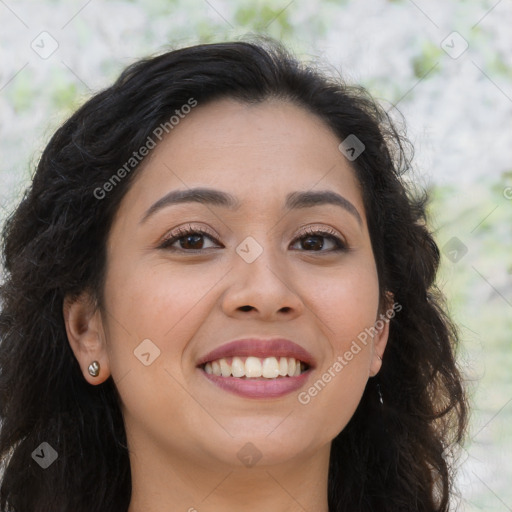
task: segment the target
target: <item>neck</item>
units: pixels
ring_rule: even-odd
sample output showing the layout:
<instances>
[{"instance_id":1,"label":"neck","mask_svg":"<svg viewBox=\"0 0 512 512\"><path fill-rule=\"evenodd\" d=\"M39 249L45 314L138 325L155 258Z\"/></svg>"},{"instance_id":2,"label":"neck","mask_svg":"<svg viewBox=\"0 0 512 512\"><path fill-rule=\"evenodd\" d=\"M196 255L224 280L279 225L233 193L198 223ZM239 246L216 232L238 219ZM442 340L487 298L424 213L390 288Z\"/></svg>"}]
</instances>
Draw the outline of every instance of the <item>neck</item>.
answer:
<instances>
[{"instance_id":1,"label":"neck","mask_svg":"<svg viewBox=\"0 0 512 512\"><path fill-rule=\"evenodd\" d=\"M242 509L246 512L259 512L263 510L271 510L275 512L293 512L305 510L315 510L315 512L328 512L327 493L328 469L330 445L325 446L314 454L298 456L293 459L278 464L268 465L257 463L253 467L230 466L206 456L196 459L192 456L178 453L165 453L160 449L151 448L146 444L140 449L130 446L130 460L132 476L132 495L128 512L160 512L164 510L181 510L185 512L238 512Z\"/></svg>"}]
</instances>

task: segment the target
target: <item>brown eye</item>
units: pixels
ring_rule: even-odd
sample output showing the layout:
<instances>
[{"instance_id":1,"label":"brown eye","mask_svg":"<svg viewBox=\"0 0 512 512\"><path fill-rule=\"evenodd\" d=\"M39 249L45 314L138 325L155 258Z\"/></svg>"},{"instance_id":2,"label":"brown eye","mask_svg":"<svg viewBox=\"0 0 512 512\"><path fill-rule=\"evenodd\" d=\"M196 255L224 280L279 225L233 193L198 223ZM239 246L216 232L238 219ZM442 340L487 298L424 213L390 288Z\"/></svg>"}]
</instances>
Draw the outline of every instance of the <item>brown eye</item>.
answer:
<instances>
[{"instance_id":1,"label":"brown eye","mask_svg":"<svg viewBox=\"0 0 512 512\"><path fill-rule=\"evenodd\" d=\"M347 244L333 232L324 230L310 230L312 229L306 231L299 237L294 240L294 242L301 241L301 247L308 252L330 252L343 251L347 249ZM326 244L323 239L328 239L334 246L334 248L326 250L322 250Z\"/></svg>"},{"instance_id":2,"label":"brown eye","mask_svg":"<svg viewBox=\"0 0 512 512\"><path fill-rule=\"evenodd\" d=\"M204 238L208 238L218 244L217 240L212 235L205 231L200 229L195 229L190 227L185 228L181 228L164 240L159 247L160 249L191 251L198 251L210 248L208 247L204 248ZM179 242L179 247L171 247L177 242Z\"/></svg>"}]
</instances>

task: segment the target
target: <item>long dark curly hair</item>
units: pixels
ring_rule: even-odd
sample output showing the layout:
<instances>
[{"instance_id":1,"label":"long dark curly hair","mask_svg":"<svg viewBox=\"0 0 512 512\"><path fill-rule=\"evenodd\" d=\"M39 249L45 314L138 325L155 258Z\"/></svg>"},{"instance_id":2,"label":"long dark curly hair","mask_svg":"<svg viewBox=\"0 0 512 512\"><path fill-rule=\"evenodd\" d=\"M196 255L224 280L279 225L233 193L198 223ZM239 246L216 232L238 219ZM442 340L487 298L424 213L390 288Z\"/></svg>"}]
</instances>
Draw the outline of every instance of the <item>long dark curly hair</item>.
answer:
<instances>
[{"instance_id":1,"label":"long dark curly hair","mask_svg":"<svg viewBox=\"0 0 512 512\"><path fill-rule=\"evenodd\" d=\"M96 512L127 512L131 493L130 463L119 395L111 377L98 387L87 384L68 342L63 316L63 298L89 290L101 301L105 273L106 241L115 212L141 165L137 165L110 188L108 198L100 198L104 185L159 127L193 97L200 106L217 99L230 98L253 104L275 97L303 107L323 120L341 140L354 133L366 149L351 165L361 185L371 241L378 272L381 305L390 291L403 309L390 320L390 335L380 373L368 381L363 397L350 422L332 442L327 498L330 512L448 511L453 493L454 454L463 441L467 422L467 403L462 379L454 359L459 336L434 281L441 255L426 222L427 191L409 186L403 176L411 168L411 146L384 110L362 87L351 85L311 64L301 63L279 43L266 37L253 40L199 45L172 51L139 61L126 68L112 86L94 95L56 131L43 153L29 188L1 232L4 276L0 291L0 458L1 462L0 511L5 512L42 512L55 511ZM42 442L48 442L60 456L43 472L31 455Z\"/></svg>"}]
</instances>

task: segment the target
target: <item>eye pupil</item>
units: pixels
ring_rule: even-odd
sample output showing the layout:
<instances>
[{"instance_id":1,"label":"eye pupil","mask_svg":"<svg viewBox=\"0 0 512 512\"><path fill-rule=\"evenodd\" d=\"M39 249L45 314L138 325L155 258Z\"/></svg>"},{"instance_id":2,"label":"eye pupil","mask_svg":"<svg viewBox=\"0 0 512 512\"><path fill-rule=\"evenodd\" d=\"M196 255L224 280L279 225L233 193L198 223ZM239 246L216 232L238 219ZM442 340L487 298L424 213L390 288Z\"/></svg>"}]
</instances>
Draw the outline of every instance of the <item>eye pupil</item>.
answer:
<instances>
[{"instance_id":1,"label":"eye pupil","mask_svg":"<svg viewBox=\"0 0 512 512\"><path fill-rule=\"evenodd\" d=\"M180 243L181 247L185 249L189 248L192 249L199 249L202 247L195 247L194 245L200 241L201 238L202 240L202 235L196 234L192 234L182 237L181 241L185 241ZM189 240L193 240L190 245L194 247L187 247Z\"/></svg>"},{"instance_id":2,"label":"eye pupil","mask_svg":"<svg viewBox=\"0 0 512 512\"><path fill-rule=\"evenodd\" d=\"M307 236L309 237L302 239L305 241L304 242L303 246L307 246L311 249L322 249L323 247L323 242L319 242L322 238L321 236L315 235L313 236ZM316 239L316 244L314 241L313 244L308 244L309 241L313 240Z\"/></svg>"}]
</instances>

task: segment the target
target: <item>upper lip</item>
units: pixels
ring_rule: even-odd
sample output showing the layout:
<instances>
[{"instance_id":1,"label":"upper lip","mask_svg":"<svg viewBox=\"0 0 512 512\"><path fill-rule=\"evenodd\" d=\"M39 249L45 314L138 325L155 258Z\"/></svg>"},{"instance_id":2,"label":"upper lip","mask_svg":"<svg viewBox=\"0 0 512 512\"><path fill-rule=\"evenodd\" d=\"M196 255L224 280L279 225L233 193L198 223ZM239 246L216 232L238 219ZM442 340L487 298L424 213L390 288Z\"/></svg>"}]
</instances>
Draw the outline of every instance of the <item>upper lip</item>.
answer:
<instances>
[{"instance_id":1,"label":"upper lip","mask_svg":"<svg viewBox=\"0 0 512 512\"><path fill-rule=\"evenodd\" d=\"M198 361L197 366L200 366L207 362L225 358L237 356L244 357L252 356L264 358L269 357L292 357L301 361L307 364L311 367L315 367L315 361L313 356L305 349L293 341L283 338L262 339L258 338L245 338L229 342L213 350L201 357Z\"/></svg>"}]
</instances>

